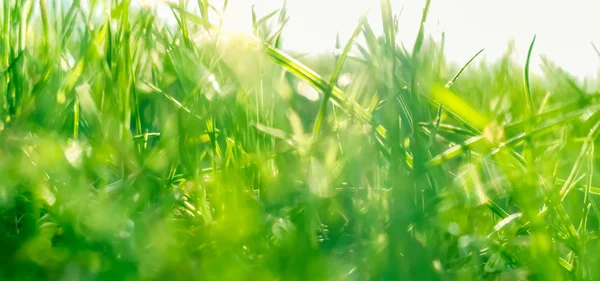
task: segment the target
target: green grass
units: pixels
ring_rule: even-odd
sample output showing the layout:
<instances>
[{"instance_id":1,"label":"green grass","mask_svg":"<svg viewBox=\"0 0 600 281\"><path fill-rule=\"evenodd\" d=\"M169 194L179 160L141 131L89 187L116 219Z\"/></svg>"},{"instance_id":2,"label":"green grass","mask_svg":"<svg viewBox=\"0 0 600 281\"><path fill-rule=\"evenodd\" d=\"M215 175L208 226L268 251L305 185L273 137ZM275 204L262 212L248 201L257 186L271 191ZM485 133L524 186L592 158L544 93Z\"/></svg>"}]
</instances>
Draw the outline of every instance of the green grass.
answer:
<instances>
[{"instance_id":1,"label":"green grass","mask_svg":"<svg viewBox=\"0 0 600 281\"><path fill-rule=\"evenodd\" d=\"M443 43L425 37L424 25L430 1L425 1L418 38L410 49L397 42L398 22L389 0L381 0L382 22L369 22L362 16L348 42L336 41L337 55L300 56L281 50L288 15L285 7L263 16L252 12L253 37L222 32L220 15L229 5L214 6L208 0L168 2L176 24L167 26L151 7L138 7L125 0L86 1L22 0L2 2L0 27L0 280L598 280L600 195L595 149L600 123L600 95L595 80L582 83L545 58L542 76L529 72L530 58L537 56L532 40L526 62L515 61L511 47L503 58L491 63L479 59L481 50L463 65L454 65L444 58ZM383 35L374 34L372 25L383 25ZM311 88L319 93L316 100L305 92Z\"/></svg>"}]
</instances>

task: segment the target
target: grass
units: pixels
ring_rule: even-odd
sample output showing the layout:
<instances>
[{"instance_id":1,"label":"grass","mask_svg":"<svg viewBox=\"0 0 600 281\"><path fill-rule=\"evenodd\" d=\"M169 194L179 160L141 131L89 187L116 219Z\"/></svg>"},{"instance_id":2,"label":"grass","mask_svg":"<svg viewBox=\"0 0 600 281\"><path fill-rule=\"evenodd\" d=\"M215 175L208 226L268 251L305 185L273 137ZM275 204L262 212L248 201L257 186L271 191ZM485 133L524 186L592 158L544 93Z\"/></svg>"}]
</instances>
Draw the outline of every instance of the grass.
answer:
<instances>
[{"instance_id":1,"label":"grass","mask_svg":"<svg viewBox=\"0 0 600 281\"><path fill-rule=\"evenodd\" d=\"M533 39L525 62L514 61L512 48L495 63L478 61L479 50L465 65L453 65L444 58L443 43L426 38L424 28L430 1L424 2L421 26L412 50L397 43L398 22L388 0L381 0L382 23L372 23L361 17L349 41L335 43L340 53L301 57L281 49L288 15L285 7L262 16L251 10L254 37L223 32L220 15L227 8L204 0L168 2L175 24L165 24L152 7L134 5L127 0L86 1L24 0L2 2L0 29L0 280L598 280L600 193L595 151L600 123L599 95L594 80L582 83L545 58L541 76L529 72L530 57L536 56ZM378 37L371 25L382 25L384 33Z\"/></svg>"}]
</instances>

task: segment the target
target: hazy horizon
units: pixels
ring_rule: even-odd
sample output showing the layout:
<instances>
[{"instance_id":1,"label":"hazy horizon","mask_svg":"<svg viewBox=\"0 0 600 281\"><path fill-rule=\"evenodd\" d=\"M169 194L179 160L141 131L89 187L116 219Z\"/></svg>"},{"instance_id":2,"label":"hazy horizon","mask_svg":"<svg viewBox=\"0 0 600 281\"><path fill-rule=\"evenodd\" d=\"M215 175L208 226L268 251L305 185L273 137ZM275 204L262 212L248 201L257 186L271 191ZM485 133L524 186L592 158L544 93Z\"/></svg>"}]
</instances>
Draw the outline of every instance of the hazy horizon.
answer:
<instances>
[{"instance_id":1,"label":"hazy horizon","mask_svg":"<svg viewBox=\"0 0 600 281\"><path fill-rule=\"evenodd\" d=\"M527 49L532 38L536 35L537 39L532 59L533 71L541 61L540 56L545 55L566 70L579 78L597 75L600 59L592 47L593 42L600 43L600 33L594 31L594 26L600 26L600 18L593 16L593 12L599 10L600 2L588 0L558 1L548 0L509 0L505 1L477 0L433 0L426 26L427 34L437 40L441 40L441 34L445 32L445 52L450 61L461 63L467 60L479 50L484 49L483 58L496 59L506 52L510 39L514 40L516 54L519 61L524 61ZM377 32L381 32L379 1L371 0L304 0L300 1L288 0L287 5L290 20L284 30L284 47L298 52L315 53L327 52L333 49L337 32L344 42L354 29L361 15L371 7L368 18ZM258 13L263 15L282 6L284 0L230 0L224 22L226 29L251 33L251 10L253 5ZM407 46L411 46L416 36L422 11L425 1L421 0L392 1L395 15L399 15L399 39ZM159 5L158 12L168 17L170 12L165 5ZM145 0L151 4L158 0ZM224 1L220 0L211 3L221 3Z\"/></svg>"}]
</instances>

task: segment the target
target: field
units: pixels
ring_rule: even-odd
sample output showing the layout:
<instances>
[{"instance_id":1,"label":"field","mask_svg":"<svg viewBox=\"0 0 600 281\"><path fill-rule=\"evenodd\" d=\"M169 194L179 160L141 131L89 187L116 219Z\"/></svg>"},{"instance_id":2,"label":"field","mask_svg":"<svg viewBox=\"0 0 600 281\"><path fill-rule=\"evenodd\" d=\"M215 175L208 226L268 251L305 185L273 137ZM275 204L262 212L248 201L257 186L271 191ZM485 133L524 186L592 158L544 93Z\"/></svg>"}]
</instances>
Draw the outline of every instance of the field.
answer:
<instances>
[{"instance_id":1,"label":"field","mask_svg":"<svg viewBox=\"0 0 600 281\"><path fill-rule=\"evenodd\" d=\"M337 53L305 56L280 49L288 16L285 6L268 14L253 14L254 37L222 31L219 14L227 8L204 0L167 2L175 24L164 24L150 5L134 5L128 0L97 0L65 2L58 0L13 0L0 3L0 280L599 280L600 181L595 150L600 124L599 83L571 76L546 58L540 75L529 72L529 61L536 53L533 37L526 61L516 61L510 47L504 57L492 63L480 60L478 53L462 65L450 64L444 55L444 43L428 39L423 28L430 2L425 0L420 31L413 47L397 43L398 25L389 0L380 1L382 23L358 19L355 32L348 42L336 41ZM384 34L374 34L374 25L383 26Z\"/></svg>"}]
</instances>

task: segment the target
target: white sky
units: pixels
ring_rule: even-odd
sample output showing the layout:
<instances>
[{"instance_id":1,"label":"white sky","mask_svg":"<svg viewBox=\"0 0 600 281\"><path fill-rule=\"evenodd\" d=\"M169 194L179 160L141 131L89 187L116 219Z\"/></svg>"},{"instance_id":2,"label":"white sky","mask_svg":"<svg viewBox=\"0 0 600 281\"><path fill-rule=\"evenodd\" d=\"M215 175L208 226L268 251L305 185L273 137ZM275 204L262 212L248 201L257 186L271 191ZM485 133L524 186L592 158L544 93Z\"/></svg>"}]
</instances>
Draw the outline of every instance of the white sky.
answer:
<instances>
[{"instance_id":1,"label":"white sky","mask_svg":"<svg viewBox=\"0 0 600 281\"><path fill-rule=\"evenodd\" d=\"M544 54L566 70L579 77L597 74L600 60L591 45L591 41L600 47L600 0L432 0L426 31L435 38L440 39L442 30L446 35L446 54L448 58L462 64L479 50L485 48L484 56L489 59L495 59L504 53L511 38L515 39L515 45L519 60L523 63L531 39L537 34L532 65L540 63L540 55ZM372 3L372 8L368 17L376 33L381 31L379 0L287 0L287 8L291 18L284 32L284 47L302 52L325 52L333 49L337 32L344 42L354 30L360 16ZM230 0L225 23L226 28L241 30L247 32L251 32L251 8L254 4L259 15L263 15L282 6L283 0ZM399 38L407 47L411 47L417 32L422 9L426 0L391 0L395 14L401 13L399 27Z\"/></svg>"}]
</instances>

